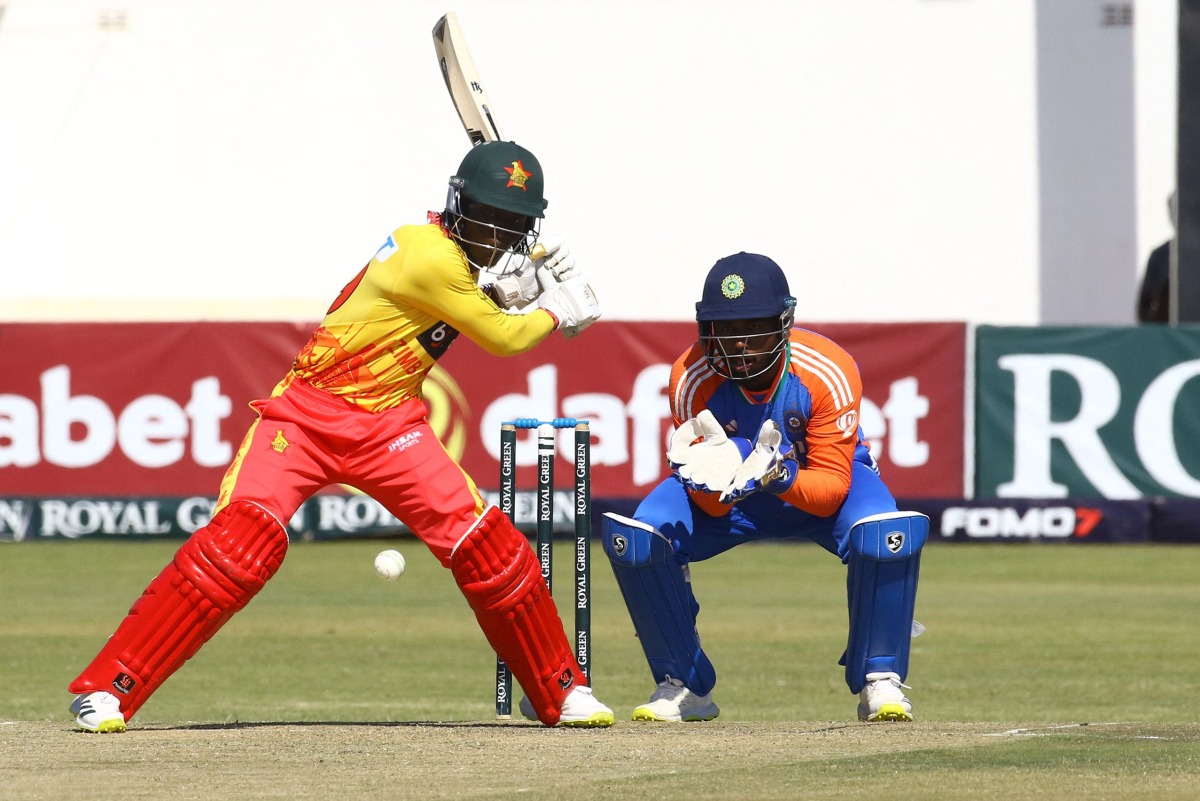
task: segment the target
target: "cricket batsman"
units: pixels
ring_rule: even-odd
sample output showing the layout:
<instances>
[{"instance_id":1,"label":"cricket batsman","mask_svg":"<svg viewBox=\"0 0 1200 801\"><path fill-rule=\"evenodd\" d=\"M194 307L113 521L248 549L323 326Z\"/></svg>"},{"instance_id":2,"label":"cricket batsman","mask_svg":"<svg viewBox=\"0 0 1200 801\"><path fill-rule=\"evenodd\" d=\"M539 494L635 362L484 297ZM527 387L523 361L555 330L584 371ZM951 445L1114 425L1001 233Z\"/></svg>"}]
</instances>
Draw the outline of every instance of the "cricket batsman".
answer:
<instances>
[{"instance_id":1,"label":"cricket batsman","mask_svg":"<svg viewBox=\"0 0 1200 801\"><path fill-rule=\"evenodd\" d=\"M765 256L741 252L719 260L709 271L696 310L699 340L674 363L669 383L669 403L676 427L666 456L674 472L642 501L631 518L608 513L602 540L656 685L649 701L633 710L634 721L699 721L715 719L720 712L712 696L717 673L701 646L696 624L699 608L690 581L689 564L715 556L742 543L765 539L811 539L847 565L849 639L841 661L850 691L859 695L857 714L862 721L912 721L912 704L904 694L921 551L927 536L928 520L924 515L898 511L859 428L861 379L850 354L827 338L792 326L796 302L781 267Z\"/></svg>"},{"instance_id":2,"label":"cricket batsman","mask_svg":"<svg viewBox=\"0 0 1200 801\"><path fill-rule=\"evenodd\" d=\"M613 712L594 698L579 668L529 542L496 507L486 506L473 481L444 449L427 420L421 389L430 370L460 333L498 357L526 352L560 329L566 337L578 334L601 315L600 304L564 243L543 243L535 251L545 207L543 168L531 152L513 142L495 141L474 146L451 179L445 211L429 213L427 223L395 229L367 265L346 285L270 397L251 403L257 415L221 483L214 517L188 539L135 603L98 655L68 687L77 696L70 707L79 728L91 732L121 732L154 691L257 594L282 565L289 544L285 525L303 501L325 485L348 484L371 496L410 529L450 571L486 637L526 692L525 704L545 726L612 726Z\"/></svg>"}]
</instances>

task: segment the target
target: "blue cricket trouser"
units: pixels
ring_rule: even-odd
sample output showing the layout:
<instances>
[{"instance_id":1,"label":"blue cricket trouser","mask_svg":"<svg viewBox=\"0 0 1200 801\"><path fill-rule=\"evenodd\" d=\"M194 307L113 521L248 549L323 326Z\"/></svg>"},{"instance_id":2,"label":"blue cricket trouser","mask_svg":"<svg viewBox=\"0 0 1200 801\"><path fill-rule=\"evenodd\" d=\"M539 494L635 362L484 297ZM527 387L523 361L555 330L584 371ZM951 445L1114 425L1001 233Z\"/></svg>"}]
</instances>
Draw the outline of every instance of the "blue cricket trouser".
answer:
<instances>
[{"instance_id":1,"label":"blue cricket trouser","mask_svg":"<svg viewBox=\"0 0 1200 801\"><path fill-rule=\"evenodd\" d=\"M652 526L673 542L678 560L682 563L705 560L743 543L768 539L809 539L846 562L850 528L858 521L871 515L897 511L895 500L875 470L857 460L852 465L852 480L848 496L835 516L820 517L790 506L772 494L760 492L736 504L727 516L717 518L709 516L691 502L682 483L674 475L665 479L643 500L633 515L634 519Z\"/></svg>"}]
</instances>

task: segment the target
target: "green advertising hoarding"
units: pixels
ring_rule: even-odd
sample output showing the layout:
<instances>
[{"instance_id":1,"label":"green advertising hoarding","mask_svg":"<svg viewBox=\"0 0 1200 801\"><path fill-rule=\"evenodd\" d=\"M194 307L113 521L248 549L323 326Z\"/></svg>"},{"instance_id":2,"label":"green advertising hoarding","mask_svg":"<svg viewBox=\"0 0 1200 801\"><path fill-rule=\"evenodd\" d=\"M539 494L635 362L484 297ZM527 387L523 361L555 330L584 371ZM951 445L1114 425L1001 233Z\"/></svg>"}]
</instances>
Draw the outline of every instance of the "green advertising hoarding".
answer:
<instances>
[{"instance_id":1,"label":"green advertising hoarding","mask_svg":"<svg viewBox=\"0 0 1200 801\"><path fill-rule=\"evenodd\" d=\"M1027 498L1094 497L1129 499L1148 497L1200 497L1200 326L1090 327L983 327L977 328L975 362L975 497Z\"/></svg>"}]
</instances>

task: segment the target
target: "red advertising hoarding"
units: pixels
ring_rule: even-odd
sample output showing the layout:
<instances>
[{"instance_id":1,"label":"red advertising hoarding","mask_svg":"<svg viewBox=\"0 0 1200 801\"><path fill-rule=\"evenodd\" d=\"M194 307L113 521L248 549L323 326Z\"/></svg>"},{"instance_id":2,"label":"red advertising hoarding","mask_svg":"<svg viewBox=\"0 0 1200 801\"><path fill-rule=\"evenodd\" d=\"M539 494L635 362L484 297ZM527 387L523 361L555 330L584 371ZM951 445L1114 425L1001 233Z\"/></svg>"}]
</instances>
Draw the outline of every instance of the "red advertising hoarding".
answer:
<instances>
[{"instance_id":1,"label":"red advertising hoarding","mask_svg":"<svg viewBox=\"0 0 1200 801\"><path fill-rule=\"evenodd\" d=\"M308 336L312 323L109 323L11 324L0 326L0 497L111 497L215 495L222 474L253 416L246 403L270 392ZM600 322L570 342L556 335L525 355L503 359L492 357L462 337L446 355L426 386L431 423L482 489L494 490L498 483L499 422L517 417L576 417L592 422L593 496L600 498L639 498L667 472L662 453L670 426L665 391L671 363L696 337L692 323ZM959 497L963 495L965 325L957 323L812 325L841 344L857 359L864 378L863 423L889 486L900 497ZM517 454L519 465L533 465L533 444L523 436ZM523 489L533 489L532 467L519 474Z\"/></svg>"}]
</instances>

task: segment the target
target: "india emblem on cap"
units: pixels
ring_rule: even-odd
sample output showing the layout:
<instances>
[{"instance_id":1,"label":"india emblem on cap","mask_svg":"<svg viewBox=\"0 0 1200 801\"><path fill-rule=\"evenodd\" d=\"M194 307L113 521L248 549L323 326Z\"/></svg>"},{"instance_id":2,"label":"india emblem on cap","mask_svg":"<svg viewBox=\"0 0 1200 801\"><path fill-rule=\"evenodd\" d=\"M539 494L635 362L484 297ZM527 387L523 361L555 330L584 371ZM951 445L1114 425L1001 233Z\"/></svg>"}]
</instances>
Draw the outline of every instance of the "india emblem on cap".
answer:
<instances>
[{"instance_id":1,"label":"india emblem on cap","mask_svg":"<svg viewBox=\"0 0 1200 801\"><path fill-rule=\"evenodd\" d=\"M730 274L723 279L721 283L721 290L723 295L730 300L736 299L742 295L745 289L745 285L741 276L737 274Z\"/></svg>"}]
</instances>

